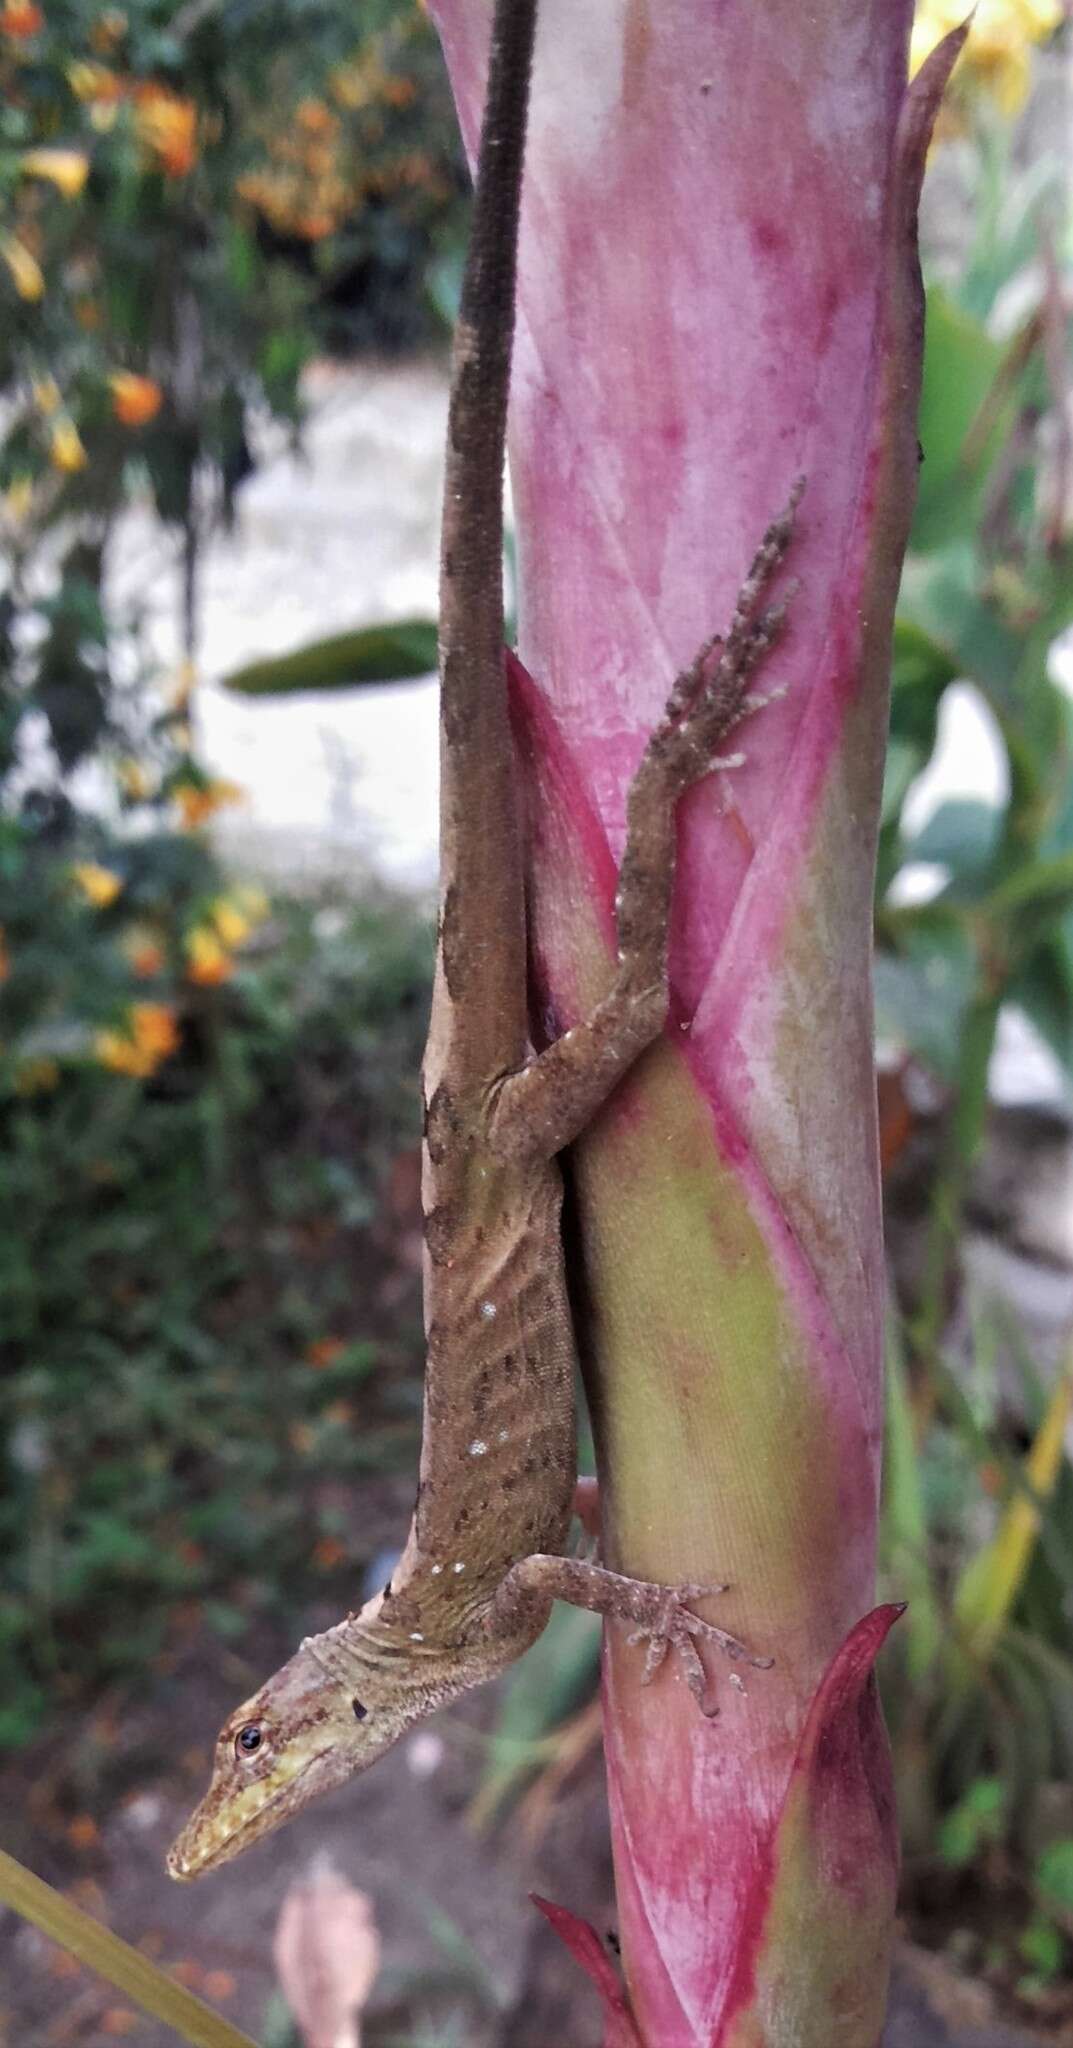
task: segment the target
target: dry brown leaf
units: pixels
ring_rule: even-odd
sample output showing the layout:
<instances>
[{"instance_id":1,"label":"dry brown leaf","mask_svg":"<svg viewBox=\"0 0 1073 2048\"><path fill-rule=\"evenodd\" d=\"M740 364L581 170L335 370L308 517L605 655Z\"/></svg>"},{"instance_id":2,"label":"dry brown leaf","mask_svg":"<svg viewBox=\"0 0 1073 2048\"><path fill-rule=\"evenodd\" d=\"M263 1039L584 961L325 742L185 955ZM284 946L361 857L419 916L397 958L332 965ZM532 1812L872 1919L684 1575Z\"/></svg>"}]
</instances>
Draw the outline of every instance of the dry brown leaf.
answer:
<instances>
[{"instance_id":1,"label":"dry brown leaf","mask_svg":"<svg viewBox=\"0 0 1073 2048\"><path fill-rule=\"evenodd\" d=\"M360 2018L379 1968L380 1944L369 1898L346 1881L328 1862L322 1862L290 1888L283 1902L274 1940L274 1955L281 1988L307 2048L360 2048Z\"/></svg>"}]
</instances>

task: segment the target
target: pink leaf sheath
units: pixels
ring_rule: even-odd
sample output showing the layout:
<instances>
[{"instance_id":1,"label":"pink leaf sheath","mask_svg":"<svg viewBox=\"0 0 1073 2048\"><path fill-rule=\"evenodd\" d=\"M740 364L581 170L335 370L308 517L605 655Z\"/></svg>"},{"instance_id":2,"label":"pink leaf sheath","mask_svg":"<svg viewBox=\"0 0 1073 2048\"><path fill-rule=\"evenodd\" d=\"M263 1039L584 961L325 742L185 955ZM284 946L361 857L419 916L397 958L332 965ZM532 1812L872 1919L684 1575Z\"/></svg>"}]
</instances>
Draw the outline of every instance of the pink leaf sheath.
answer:
<instances>
[{"instance_id":1,"label":"pink leaf sheath","mask_svg":"<svg viewBox=\"0 0 1073 2048\"><path fill-rule=\"evenodd\" d=\"M891 1913L895 1823L884 1793L885 1743L870 1679L849 1716L858 1746L841 1795L813 1799L796 1861L782 1851L810 1714L871 1626L880 1442L882 1270L870 993L871 892L886 723L891 618L915 484L922 306L915 246L916 204L931 121L961 37L949 38L907 89L908 0L543 0L526 177L511 437L520 570L520 661L511 665L521 787L529 811L534 984L547 1031L571 1025L606 985L613 955L613 900L628 781L676 672L729 616L753 547L801 473L808 480L786 573L800 580L785 633L757 679L768 701L730 742L745 764L698 787L682 804L671 962L672 1024L572 1154L590 1314L585 1335L607 1561L649 1579L732 1582L711 1617L777 1660L771 1673L710 1670L722 1712L708 1725L673 1672L642 1690L639 1652L611 1630L605 1658L605 1727L623 1957L635 2027L648 2048L874 2048ZM487 0L433 0L468 142L476 133L490 14ZM832 2028L838 1945L854 1940L838 1875L852 1863L873 1961ZM791 1995L791 1945L809 1925Z\"/></svg>"}]
</instances>

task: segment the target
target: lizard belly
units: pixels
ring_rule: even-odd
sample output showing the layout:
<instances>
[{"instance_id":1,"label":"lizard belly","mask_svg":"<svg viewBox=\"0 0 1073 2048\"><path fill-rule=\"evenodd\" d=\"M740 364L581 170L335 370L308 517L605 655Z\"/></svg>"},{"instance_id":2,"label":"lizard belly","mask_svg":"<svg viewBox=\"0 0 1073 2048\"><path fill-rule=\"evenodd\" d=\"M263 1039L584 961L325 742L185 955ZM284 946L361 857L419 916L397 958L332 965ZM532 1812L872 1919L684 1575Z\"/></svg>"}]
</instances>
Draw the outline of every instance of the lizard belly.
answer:
<instances>
[{"instance_id":1,"label":"lizard belly","mask_svg":"<svg viewBox=\"0 0 1073 2048\"><path fill-rule=\"evenodd\" d=\"M399 1590L451 1591L453 1609L461 1615L484 1605L513 1563L535 1551L561 1550L567 1537L576 1474L575 1353L560 1234L561 1178L553 1163L522 1175L493 1166L483 1170L480 1206L459 1205L466 1226L433 1244L426 1277L428 1344L420 1483L411 1539L395 1582Z\"/></svg>"}]
</instances>

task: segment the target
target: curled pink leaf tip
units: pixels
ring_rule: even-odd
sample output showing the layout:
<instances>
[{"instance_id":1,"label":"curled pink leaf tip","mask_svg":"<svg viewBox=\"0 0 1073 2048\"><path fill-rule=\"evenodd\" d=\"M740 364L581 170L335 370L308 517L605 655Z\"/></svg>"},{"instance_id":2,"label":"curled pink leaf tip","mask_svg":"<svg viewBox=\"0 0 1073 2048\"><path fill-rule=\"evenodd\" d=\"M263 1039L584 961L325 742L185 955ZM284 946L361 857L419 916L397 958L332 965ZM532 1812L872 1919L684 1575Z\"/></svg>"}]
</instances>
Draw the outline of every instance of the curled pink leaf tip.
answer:
<instances>
[{"instance_id":1,"label":"curled pink leaf tip","mask_svg":"<svg viewBox=\"0 0 1073 2048\"><path fill-rule=\"evenodd\" d=\"M604 2006L605 2020L604 2048L645 2048L631 2013L625 1992L614 1966L593 1926L567 1909L535 1893L530 1893L530 1898L596 1986Z\"/></svg>"}]
</instances>

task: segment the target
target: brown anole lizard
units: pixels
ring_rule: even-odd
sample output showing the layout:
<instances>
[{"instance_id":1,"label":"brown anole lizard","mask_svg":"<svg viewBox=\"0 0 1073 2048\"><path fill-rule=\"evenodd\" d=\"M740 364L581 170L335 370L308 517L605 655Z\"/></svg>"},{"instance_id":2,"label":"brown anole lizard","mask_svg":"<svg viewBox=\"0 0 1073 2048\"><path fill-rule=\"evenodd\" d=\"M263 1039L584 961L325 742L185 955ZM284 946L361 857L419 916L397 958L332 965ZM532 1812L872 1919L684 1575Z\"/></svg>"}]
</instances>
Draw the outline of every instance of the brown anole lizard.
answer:
<instances>
[{"instance_id":1,"label":"brown anole lizard","mask_svg":"<svg viewBox=\"0 0 1073 2048\"><path fill-rule=\"evenodd\" d=\"M747 1658L745 1647L693 1610L714 1588L652 1585L565 1555L575 1487L575 1350L560 1233L562 1183L556 1156L589 1123L631 1064L660 1035L668 1010L667 939L678 796L716 766L721 741L758 703L749 680L781 628L785 601L765 605L765 593L789 546L799 486L761 541L725 640L713 639L677 680L631 784L617 902L618 970L593 1015L536 1055L529 1040L523 859L506 694L502 584L502 486L522 171L537 0L496 0L472 227L453 355L441 561L441 880L439 937L430 1029L423 1068L427 1363L419 1494L405 1550L388 1587L335 1627L305 1641L289 1662L227 1720L218 1740L210 1788L168 1857L172 1876L189 1879L227 1860L380 1756L413 1723L512 1663L540 1634L558 1597L625 1622L647 1643L644 1676L651 1679L671 1647L701 1707L707 1681L700 1646Z\"/></svg>"}]
</instances>

